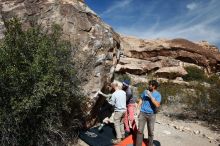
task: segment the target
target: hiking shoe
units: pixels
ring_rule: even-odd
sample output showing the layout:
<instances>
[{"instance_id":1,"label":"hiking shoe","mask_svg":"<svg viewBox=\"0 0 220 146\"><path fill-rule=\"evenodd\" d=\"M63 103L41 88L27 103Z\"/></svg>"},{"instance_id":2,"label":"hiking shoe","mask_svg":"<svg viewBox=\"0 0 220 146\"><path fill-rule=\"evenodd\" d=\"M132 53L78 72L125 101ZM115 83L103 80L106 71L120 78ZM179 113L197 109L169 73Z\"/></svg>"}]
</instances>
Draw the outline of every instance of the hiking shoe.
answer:
<instances>
[{"instance_id":1,"label":"hiking shoe","mask_svg":"<svg viewBox=\"0 0 220 146\"><path fill-rule=\"evenodd\" d=\"M112 139L112 143L115 144L117 144L122 141L121 140L120 138L118 139Z\"/></svg>"},{"instance_id":2,"label":"hiking shoe","mask_svg":"<svg viewBox=\"0 0 220 146\"><path fill-rule=\"evenodd\" d=\"M105 124L102 123L98 128L98 131L101 131L103 128Z\"/></svg>"},{"instance_id":3,"label":"hiking shoe","mask_svg":"<svg viewBox=\"0 0 220 146\"><path fill-rule=\"evenodd\" d=\"M129 136L131 133L132 132L126 131L125 132L125 137Z\"/></svg>"}]
</instances>

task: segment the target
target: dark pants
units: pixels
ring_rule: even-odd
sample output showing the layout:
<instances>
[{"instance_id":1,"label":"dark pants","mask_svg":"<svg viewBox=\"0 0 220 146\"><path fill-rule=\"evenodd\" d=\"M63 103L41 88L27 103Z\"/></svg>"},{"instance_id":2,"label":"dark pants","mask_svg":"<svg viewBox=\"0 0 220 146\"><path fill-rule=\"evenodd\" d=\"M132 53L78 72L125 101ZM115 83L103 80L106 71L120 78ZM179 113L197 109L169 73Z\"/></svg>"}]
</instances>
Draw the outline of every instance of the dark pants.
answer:
<instances>
[{"instance_id":1,"label":"dark pants","mask_svg":"<svg viewBox=\"0 0 220 146\"><path fill-rule=\"evenodd\" d=\"M143 137L143 133L145 125L147 122L148 136L148 142L149 140L148 146L153 146L153 141L154 131L154 127L156 116L155 114L148 114L141 112L140 111L138 126L137 137L136 142L136 146L142 146Z\"/></svg>"}]
</instances>

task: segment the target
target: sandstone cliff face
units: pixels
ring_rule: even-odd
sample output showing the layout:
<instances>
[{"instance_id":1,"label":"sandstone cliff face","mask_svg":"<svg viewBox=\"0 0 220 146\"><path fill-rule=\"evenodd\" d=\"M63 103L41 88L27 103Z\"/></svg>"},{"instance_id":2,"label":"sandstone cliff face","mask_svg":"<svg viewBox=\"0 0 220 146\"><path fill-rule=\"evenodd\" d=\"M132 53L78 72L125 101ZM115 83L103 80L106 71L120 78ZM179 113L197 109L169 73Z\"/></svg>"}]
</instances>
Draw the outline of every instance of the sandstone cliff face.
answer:
<instances>
[{"instance_id":1,"label":"sandstone cliff face","mask_svg":"<svg viewBox=\"0 0 220 146\"><path fill-rule=\"evenodd\" d=\"M3 33L5 28L3 20L7 20L15 16L21 19L23 24L23 28L25 29L36 24L41 25L44 31L49 31L53 24L58 24L62 27L63 31L62 38L70 41L74 45L73 50L73 59L75 60L78 71L77 77L81 79L83 92L88 98L88 108L86 108L89 112L91 109L94 114L96 110L92 108L96 102L97 98L94 98L96 92L104 87L108 83L111 81L116 64L117 60L116 55L117 50L119 50L120 42L118 34L113 31L111 27L102 22L102 20L89 8L85 4L82 0L0 0L0 35L1 39L4 35ZM94 122L91 120L96 118L94 115L91 115L92 119L86 121Z\"/></svg>"},{"instance_id":2,"label":"sandstone cliff face","mask_svg":"<svg viewBox=\"0 0 220 146\"><path fill-rule=\"evenodd\" d=\"M220 72L220 53L217 47L211 45L206 42L194 43L190 41L184 39L162 40L145 40L132 37L121 36L121 47L123 51L122 56L119 63L116 68L116 72L127 72L131 74L142 75L154 72L158 77L162 77L167 78L171 73L175 77L180 77L184 76L187 72L182 68L185 66L193 65L203 69L208 73L215 72Z\"/></svg>"}]
</instances>

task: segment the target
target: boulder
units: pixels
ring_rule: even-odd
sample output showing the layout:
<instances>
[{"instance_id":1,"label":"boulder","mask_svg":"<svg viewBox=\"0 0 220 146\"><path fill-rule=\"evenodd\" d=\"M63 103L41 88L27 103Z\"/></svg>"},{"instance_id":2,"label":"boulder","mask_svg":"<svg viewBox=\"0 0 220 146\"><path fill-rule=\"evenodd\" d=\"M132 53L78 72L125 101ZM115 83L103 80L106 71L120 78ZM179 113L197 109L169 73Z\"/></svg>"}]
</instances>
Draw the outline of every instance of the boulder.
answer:
<instances>
[{"instance_id":1,"label":"boulder","mask_svg":"<svg viewBox=\"0 0 220 146\"><path fill-rule=\"evenodd\" d=\"M177 77L181 77L186 75L187 73L185 69L183 67L179 66L177 67L164 67L159 69L154 73L159 77L161 77L171 79L176 79Z\"/></svg>"},{"instance_id":2,"label":"boulder","mask_svg":"<svg viewBox=\"0 0 220 146\"><path fill-rule=\"evenodd\" d=\"M151 70L156 70L162 66L162 62L152 62L147 60L132 58L127 58L121 57L119 62L116 67L116 70L114 71L118 72L129 73L138 75L145 74L148 72L153 71Z\"/></svg>"},{"instance_id":3,"label":"boulder","mask_svg":"<svg viewBox=\"0 0 220 146\"><path fill-rule=\"evenodd\" d=\"M185 39L178 39L168 40L164 39L148 40L140 39L133 37L121 36L121 47L124 52L123 53L124 57L131 58L146 60L153 62L159 62L157 61L163 62L161 68L163 67L174 66L179 66L184 63L188 63L196 65L201 67L207 70L208 73L218 72L220 69L220 53L217 47L206 42L203 42L195 43ZM173 62L174 64L171 63Z\"/></svg>"},{"instance_id":4,"label":"boulder","mask_svg":"<svg viewBox=\"0 0 220 146\"><path fill-rule=\"evenodd\" d=\"M95 123L97 110L102 103L103 98L97 98L96 95L97 91L105 88L107 84L111 82L114 72L110 72L116 67L117 60L120 59L115 55L120 49L120 42L119 35L108 25L103 22L100 17L95 14L84 2L83 0L35 0L0 0L0 38L4 37L3 33L5 29L4 22L8 20L13 17L18 17L22 22L22 26L24 30L28 29L29 27L37 24L41 26L43 31L50 33L50 31L53 25L56 24L60 25L62 29L62 34L61 39L67 40L71 42L73 46L72 50L73 58L75 62L75 67L77 71L77 76L81 81L81 85L82 91L88 99L87 106L89 108L86 108L88 116L87 120L87 127L91 126Z\"/></svg>"}]
</instances>

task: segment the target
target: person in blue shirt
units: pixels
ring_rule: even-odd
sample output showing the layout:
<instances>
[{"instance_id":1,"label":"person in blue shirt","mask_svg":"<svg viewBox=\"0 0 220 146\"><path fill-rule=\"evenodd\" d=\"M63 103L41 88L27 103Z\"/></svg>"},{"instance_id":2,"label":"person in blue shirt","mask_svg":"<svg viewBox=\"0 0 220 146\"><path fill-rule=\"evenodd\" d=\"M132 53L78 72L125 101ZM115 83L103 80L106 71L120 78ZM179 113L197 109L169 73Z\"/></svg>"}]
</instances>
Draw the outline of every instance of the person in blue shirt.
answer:
<instances>
[{"instance_id":1,"label":"person in blue shirt","mask_svg":"<svg viewBox=\"0 0 220 146\"><path fill-rule=\"evenodd\" d=\"M137 137L136 142L136 146L142 146L143 134L144 128L146 123L147 123L148 135L148 146L153 146L154 127L156 117L156 113L157 109L160 105L161 99L161 95L157 90L159 84L158 83L156 80L153 80L149 81L149 86L148 90L145 90L141 95L141 97L138 103L138 110L141 104L141 106L139 115L138 126Z\"/></svg>"}]
</instances>

